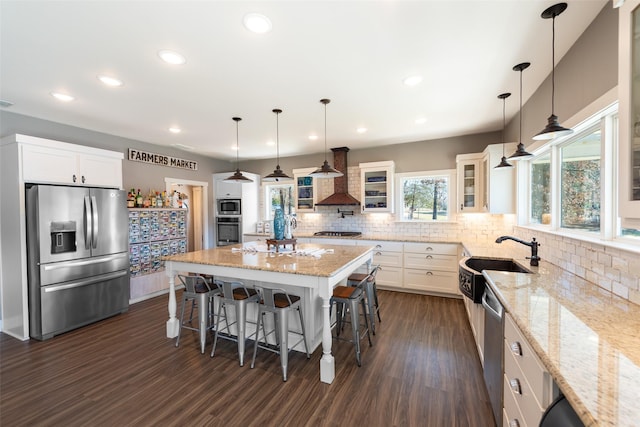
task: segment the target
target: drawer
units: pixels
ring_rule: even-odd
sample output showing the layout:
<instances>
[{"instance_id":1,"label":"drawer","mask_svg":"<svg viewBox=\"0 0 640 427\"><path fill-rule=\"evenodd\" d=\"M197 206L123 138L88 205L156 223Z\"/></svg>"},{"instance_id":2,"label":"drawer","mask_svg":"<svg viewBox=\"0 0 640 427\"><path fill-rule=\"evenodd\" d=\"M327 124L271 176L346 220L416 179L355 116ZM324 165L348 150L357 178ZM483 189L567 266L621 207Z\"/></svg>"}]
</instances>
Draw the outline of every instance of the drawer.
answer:
<instances>
[{"instance_id":1,"label":"drawer","mask_svg":"<svg viewBox=\"0 0 640 427\"><path fill-rule=\"evenodd\" d=\"M507 354L511 355L513 359L527 379L535 396L541 407L545 408L551 403L552 397L552 381L550 376L514 322L511 316L507 315L505 322L505 359L507 359Z\"/></svg>"},{"instance_id":2,"label":"drawer","mask_svg":"<svg viewBox=\"0 0 640 427\"><path fill-rule=\"evenodd\" d=\"M382 266L397 267L402 267L402 252L374 251L373 256L373 263L374 265L378 264Z\"/></svg>"},{"instance_id":3,"label":"drawer","mask_svg":"<svg viewBox=\"0 0 640 427\"><path fill-rule=\"evenodd\" d=\"M456 272L458 271L457 257L453 255L445 255L426 253L404 253L404 268L410 268Z\"/></svg>"},{"instance_id":4,"label":"drawer","mask_svg":"<svg viewBox=\"0 0 640 427\"><path fill-rule=\"evenodd\" d=\"M458 244L438 243L404 243L404 252L420 253L441 254L451 255L458 256Z\"/></svg>"},{"instance_id":5,"label":"drawer","mask_svg":"<svg viewBox=\"0 0 640 427\"><path fill-rule=\"evenodd\" d=\"M515 361L515 356L509 352L505 356L505 382L504 395L506 401L509 394L515 401L527 426L538 426L544 410L540 405L533 393L527 378ZM512 384L513 381L517 384Z\"/></svg>"},{"instance_id":6,"label":"drawer","mask_svg":"<svg viewBox=\"0 0 640 427\"><path fill-rule=\"evenodd\" d=\"M376 286L385 286L397 288L402 288L402 267L392 267L384 266L377 272L376 279Z\"/></svg>"},{"instance_id":7,"label":"drawer","mask_svg":"<svg viewBox=\"0 0 640 427\"><path fill-rule=\"evenodd\" d=\"M503 412L503 427L528 427L521 413L517 403L513 395L509 390L509 385L506 377L504 377L503 384L504 391ZM532 427L538 427L537 423Z\"/></svg>"},{"instance_id":8,"label":"drawer","mask_svg":"<svg viewBox=\"0 0 640 427\"><path fill-rule=\"evenodd\" d=\"M403 252L403 243L400 242L386 241L358 240L357 243L358 246L373 246L375 247L374 251L393 252Z\"/></svg>"},{"instance_id":9,"label":"drawer","mask_svg":"<svg viewBox=\"0 0 640 427\"><path fill-rule=\"evenodd\" d=\"M404 268L403 273L403 282L405 288L438 292L453 294L457 293L457 274L455 273L434 270L432 271L421 269L416 269Z\"/></svg>"}]
</instances>

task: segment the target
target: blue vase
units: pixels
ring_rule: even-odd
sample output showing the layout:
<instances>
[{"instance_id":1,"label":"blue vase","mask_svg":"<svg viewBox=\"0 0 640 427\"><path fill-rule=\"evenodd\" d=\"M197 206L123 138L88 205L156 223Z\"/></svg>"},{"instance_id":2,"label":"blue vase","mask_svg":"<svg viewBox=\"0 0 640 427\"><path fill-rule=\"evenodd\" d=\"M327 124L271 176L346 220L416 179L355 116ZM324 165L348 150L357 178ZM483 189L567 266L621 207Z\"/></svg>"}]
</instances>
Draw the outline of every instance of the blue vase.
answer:
<instances>
[{"instance_id":1,"label":"blue vase","mask_svg":"<svg viewBox=\"0 0 640 427\"><path fill-rule=\"evenodd\" d=\"M273 225L274 231L274 236L275 240L284 240L285 220L284 215L281 208L276 208L274 215Z\"/></svg>"}]
</instances>

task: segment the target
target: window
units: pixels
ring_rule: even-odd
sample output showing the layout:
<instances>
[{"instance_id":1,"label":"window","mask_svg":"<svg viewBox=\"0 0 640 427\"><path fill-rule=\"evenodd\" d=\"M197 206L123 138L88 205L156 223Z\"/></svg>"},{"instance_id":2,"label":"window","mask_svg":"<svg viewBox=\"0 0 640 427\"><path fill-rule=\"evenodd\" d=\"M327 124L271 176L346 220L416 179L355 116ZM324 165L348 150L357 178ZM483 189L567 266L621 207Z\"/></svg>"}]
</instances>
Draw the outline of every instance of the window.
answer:
<instances>
[{"instance_id":1,"label":"window","mask_svg":"<svg viewBox=\"0 0 640 427\"><path fill-rule=\"evenodd\" d=\"M277 207L280 207L285 215L295 215L294 196L294 187L293 183L284 184L280 183L275 183L273 184L264 184L265 198L265 219L269 220L274 217L274 212Z\"/></svg>"},{"instance_id":2,"label":"window","mask_svg":"<svg viewBox=\"0 0 640 427\"><path fill-rule=\"evenodd\" d=\"M530 204L531 208L530 215L530 222L534 224L549 224L551 217L551 183L550 154L547 153L531 161L531 191Z\"/></svg>"},{"instance_id":3,"label":"window","mask_svg":"<svg viewBox=\"0 0 640 427\"><path fill-rule=\"evenodd\" d=\"M400 220L407 221L445 221L450 219L450 213L451 189L455 188L455 171L439 171L396 174L399 198L398 206L400 207L398 214Z\"/></svg>"}]
</instances>

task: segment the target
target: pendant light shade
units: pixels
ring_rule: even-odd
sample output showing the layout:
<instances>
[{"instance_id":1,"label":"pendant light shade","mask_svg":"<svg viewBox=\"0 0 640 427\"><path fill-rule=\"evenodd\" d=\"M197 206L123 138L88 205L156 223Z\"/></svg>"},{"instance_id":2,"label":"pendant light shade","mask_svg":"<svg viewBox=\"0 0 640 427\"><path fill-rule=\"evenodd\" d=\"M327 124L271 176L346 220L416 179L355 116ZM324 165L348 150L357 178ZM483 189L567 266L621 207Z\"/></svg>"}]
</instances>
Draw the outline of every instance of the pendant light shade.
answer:
<instances>
[{"instance_id":1,"label":"pendant light shade","mask_svg":"<svg viewBox=\"0 0 640 427\"><path fill-rule=\"evenodd\" d=\"M270 174L264 177L262 181L273 181L288 180L293 179L285 174L281 169L279 163L279 126L278 115L283 111L280 109L273 109L272 112L276 114L276 135L277 157L277 165L275 170Z\"/></svg>"},{"instance_id":2,"label":"pendant light shade","mask_svg":"<svg viewBox=\"0 0 640 427\"><path fill-rule=\"evenodd\" d=\"M533 137L534 140L548 140L574 133L572 129L565 128L559 124L558 119L554 112L555 82L555 18L563 12L567 7L567 3L558 3L548 8L542 12L541 17L544 19L552 19L552 82L551 105L551 115L549 116L547 125L542 131Z\"/></svg>"},{"instance_id":3,"label":"pendant light shade","mask_svg":"<svg viewBox=\"0 0 640 427\"><path fill-rule=\"evenodd\" d=\"M238 133L239 123L242 119L239 117L234 117L232 118L236 123L236 169L235 173L224 180L225 182L240 183L245 183L254 182L249 178L245 177L239 170L239 140Z\"/></svg>"},{"instance_id":4,"label":"pendant light shade","mask_svg":"<svg viewBox=\"0 0 640 427\"><path fill-rule=\"evenodd\" d=\"M503 125L501 135L501 139L503 151L503 155L502 156L501 161L498 165L494 167L495 169L502 168L512 168L513 166L506 159L504 150L505 148L504 133L506 118L505 114L506 100L512 93L502 93L497 97L503 101Z\"/></svg>"},{"instance_id":5,"label":"pendant light shade","mask_svg":"<svg viewBox=\"0 0 640 427\"><path fill-rule=\"evenodd\" d=\"M512 70L520 72L520 93L519 122L519 136L517 148L515 153L510 156L509 159L516 160L524 159L533 157L533 155L525 150L524 146L522 142L522 118L523 114L522 107L522 71L530 66L530 62L524 62L514 66Z\"/></svg>"},{"instance_id":6,"label":"pendant light shade","mask_svg":"<svg viewBox=\"0 0 640 427\"><path fill-rule=\"evenodd\" d=\"M326 133L326 105L331 101L328 99L321 99L320 101L324 106L324 121L325 145L324 149L325 153L325 159L323 165L310 174L308 175L317 178L331 178L343 176L343 173L335 169L329 165L326 155L327 151Z\"/></svg>"}]
</instances>

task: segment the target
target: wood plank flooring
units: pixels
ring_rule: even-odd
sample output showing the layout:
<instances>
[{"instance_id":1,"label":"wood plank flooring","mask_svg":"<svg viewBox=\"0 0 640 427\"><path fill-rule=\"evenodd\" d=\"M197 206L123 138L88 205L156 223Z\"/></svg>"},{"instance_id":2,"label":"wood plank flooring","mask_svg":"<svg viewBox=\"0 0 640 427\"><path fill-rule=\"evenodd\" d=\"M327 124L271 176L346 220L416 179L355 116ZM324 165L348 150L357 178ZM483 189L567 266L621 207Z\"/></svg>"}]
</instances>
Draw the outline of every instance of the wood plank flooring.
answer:
<instances>
[{"instance_id":1,"label":"wood plank flooring","mask_svg":"<svg viewBox=\"0 0 640 427\"><path fill-rule=\"evenodd\" d=\"M336 380L330 385L319 382L319 347L310 360L295 352L290 355L288 381L282 383L278 355L263 351L258 353L255 370L249 368L253 347L248 345L244 368L238 365L235 343L220 339L215 358L209 358L210 342L205 355L201 355L196 332L184 331L179 349L175 347L175 340L166 339L167 296L133 304L128 312L43 342L32 340L25 343L0 333L0 426L265 426L493 426L494 422L471 332L461 300L385 291L379 291L382 321L378 325L372 348L363 340L362 368L357 366L351 343L334 341L333 346L336 363Z\"/></svg>"}]
</instances>

